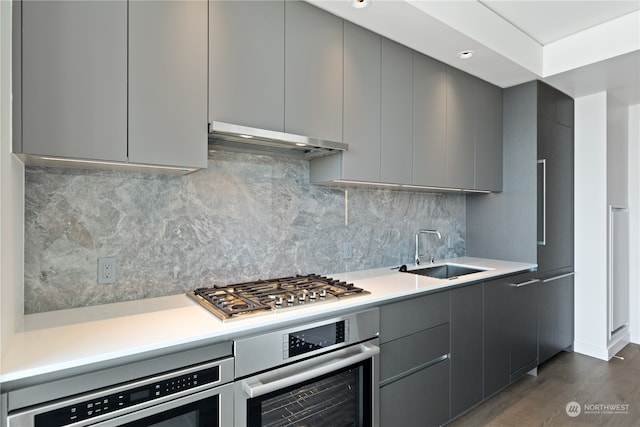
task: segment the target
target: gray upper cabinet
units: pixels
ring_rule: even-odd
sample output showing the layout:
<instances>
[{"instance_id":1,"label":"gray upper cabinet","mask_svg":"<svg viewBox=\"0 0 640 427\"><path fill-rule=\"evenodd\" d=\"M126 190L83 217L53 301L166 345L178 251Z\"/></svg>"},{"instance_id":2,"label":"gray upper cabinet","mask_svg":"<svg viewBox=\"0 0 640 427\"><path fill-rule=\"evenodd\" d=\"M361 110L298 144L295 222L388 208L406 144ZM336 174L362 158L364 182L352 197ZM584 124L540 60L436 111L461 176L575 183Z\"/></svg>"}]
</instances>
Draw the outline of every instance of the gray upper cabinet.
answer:
<instances>
[{"instance_id":1,"label":"gray upper cabinet","mask_svg":"<svg viewBox=\"0 0 640 427\"><path fill-rule=\"evenodd\" d=\"M18 153L116 161L127 161L127 3L118 0L101 2L27 1L22 3L22 94L19 87L15 94L22 97L22 138L14 141L14 151Z\"/></svg>"},{"instance_id":2,"label":"gray upper cabinet","mask_svg":"<svg viewBox=\"0 0 640 427\"><path fill-rule=\"evenodd\" d=\"M413 176L412 169L412 155L413 77L413 54L411 50L388 39L382 39L381 102L381 181L387 183L412 183Z\"/></svg>"},{"instance_id":3,"label":"gray upper cabinet","mask_svg":"<svg viewBox=\"0 0 640 427\"><path fill-rule=\"evenodd\" d=\"M218 121L284 132L284 1L211 1L209 5L210 21L209 65L209 121Z\"/></svg>"},{"instance_id":4,"label":"gray upper cabinet","mask_svg":"<svg viewBox=\"0 0 640 427\"><path fill-rule=\"evenodd\" d=\"M207 167L207 56L208 22L207 3L199 1L130 1L129 6L129 158L131 162L198 167Z\"/></svg>"},{"instance_id":5,"label":"gray upper cabinet","mask_svg":"<svg viewBox=\"0 0 640 427\"><path fill-rule=\"evenodd\" d=\"M447 118L446 123L447 133L446 186L453 188L471 189L475 188L475 118L476 79L461 71L447 66L447 104L446 108Z\"/></svg>"},{"instance_id":6,"label":"gray upper cabinet","mask_svg":"<svg viewBox=\"0 0 640 427\"><path fill-rule=\"evenodd\" d=\"M14 152L26 154L183 167L206 167L207 151L207 3L195 1L135 1L125 2L115 0L94 2L22 2L22 92L21 140L14 142Z\"/></svg>"},{"instance_id":7,"label":"gray upper cabinet","mask_svg":"<svg viewBox=\"0 0 640 427\"><path fill-rule=\"evenodd\" d=\"M413 174L413 184L444 187L446 183L446 164L447 148L446 144L447 100L446 65L414 51L413 60L413 156L412 160Z\"/></svg>"},{"instance_id":8,"label":"gray upper cabinet","mask_svg":"<svg viewBox=\"0 0 640 427\"><path fill-rule=\"evenodd\" d=\"M344 26L344 80L343 141L349 145L348 151L340 154L315 158L310 161L310 182L324 182L339 179L370 182L380 182L381 147L380 126L381 98L381 36L345 21Z\"/></svg>"},{"instance_id":9,"label":"gray upper cabinet","mask_svg":"<svg viewBox=\"0 0 640 427\"><path fill-rule=\"evenodd\" d=\"M380 107L381 99L380 95L381 69L381 37L376 34L348 22L344 22L344 142L349 145L349 150L342 154L343 179L347 179L376 182L380 181L381 148L380 143Z\"/></svg>"},{"instance_id":10,"label":"gray upper cabinet","mask_svg":"<svg viewBox=\"0 0 640 427\"><path fill-rule=\"evenodd\" d=\"M476 84L475 111L476 116L475 125L475 189L495 191L502 191L503 183L503 147L502 136L503 98L502 89L479 79Z\"/></svg>"},{"instance_id":11,"label":"gray upper cabinet","mask_svg":"<svg viewBox=\"0 0 640 427\"><path fill-rule=\"evenodd\" d=\"M573 99L540 81L538 85L537 154L539 165L538 171L537 202L538 212L537 225L538 235L537 260L540 273L548 273L573 270L574 238L573 200L574 152L573 115L565 110L573 110ZM562 121L571 124L565 126Z\"/></svg>"},{"instance_id":12,"label":"gray upper cabinet","mask_svg":"<svg viewBox=\"0 0 640 427\"><path fill-rule=\"evenodd\" d=\"M285 130L290 133L334 141L342 142L343 92L343 20L302 1L285 1L285 102Z\"/></svg>"}]
</instances>

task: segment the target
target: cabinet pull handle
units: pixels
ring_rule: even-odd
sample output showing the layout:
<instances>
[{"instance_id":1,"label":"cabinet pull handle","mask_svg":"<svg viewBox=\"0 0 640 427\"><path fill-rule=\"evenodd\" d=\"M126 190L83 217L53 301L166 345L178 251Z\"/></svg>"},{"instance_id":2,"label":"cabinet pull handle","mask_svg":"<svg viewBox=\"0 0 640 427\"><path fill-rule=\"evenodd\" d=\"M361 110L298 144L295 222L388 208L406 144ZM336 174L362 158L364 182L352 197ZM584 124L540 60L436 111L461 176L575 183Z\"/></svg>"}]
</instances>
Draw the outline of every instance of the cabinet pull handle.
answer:
<instances>
[{"instance_id":1,"label":"cabinet pull handle","mask_svg":"<svg viewBox=\"0 0 640 427\"><path fill-rule=\"evenodd\" d=\"M550 278L542 280L542 283L546 283L550 282L575 275L575 272L571 272L569 273L568 273Z\"/></svg>"},{"instance_id":2,"label":"cabinet pull handle","mask_svg":"<svg viewBox=\"0 0 640 427\"><path fill-rule=\"evenodd\" d=\"M541 208L542 214L542 234L541 239L536 243L541 246L546 245L546 188L546 159L541 159L537 160L537 164L542 165L542 210Z\"/></svg>"},{"instance_id":3,"label":"cabinet pull handle","mask_svg":"<svg viewBox=\"0 0 640 427\"><path fill-rule=\"evenodd\" d=\"M518 288L530 285L541 281L538 279L533 279L521 283L511 284L512 287L514 287Z\"/></svg>"}]
</instances>

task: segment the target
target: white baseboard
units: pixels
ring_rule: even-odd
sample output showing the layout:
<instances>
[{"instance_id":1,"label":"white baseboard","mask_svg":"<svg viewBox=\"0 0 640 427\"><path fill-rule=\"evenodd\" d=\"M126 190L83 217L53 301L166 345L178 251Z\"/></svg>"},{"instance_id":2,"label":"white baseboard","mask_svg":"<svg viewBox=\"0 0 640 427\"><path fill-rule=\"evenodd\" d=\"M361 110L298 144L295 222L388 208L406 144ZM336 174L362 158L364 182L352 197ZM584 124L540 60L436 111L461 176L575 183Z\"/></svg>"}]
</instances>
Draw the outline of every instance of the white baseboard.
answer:
<instances>
[{"instance_id":1,"label":"white baseboard","mask_svg":"<svg viewBox=\"0 0 640 427\"><path fill-rule=\"evenodd\" d=\"M627 332L618 337L614 341L609 344L608 355L610 359L627 345L630 341L630 335L628 331Z\"/></svg>"},{"instance_id":2,"label":"white baseboard","mask_svg":"<svg viewBox=\"0 0 640 427\"><path fill-rule=\"evenodd\" d=\"M592 344L575 341L574 344L574 352L607 361L609 360L608 348L596 346Z\"/></svg>"}]
</instances>

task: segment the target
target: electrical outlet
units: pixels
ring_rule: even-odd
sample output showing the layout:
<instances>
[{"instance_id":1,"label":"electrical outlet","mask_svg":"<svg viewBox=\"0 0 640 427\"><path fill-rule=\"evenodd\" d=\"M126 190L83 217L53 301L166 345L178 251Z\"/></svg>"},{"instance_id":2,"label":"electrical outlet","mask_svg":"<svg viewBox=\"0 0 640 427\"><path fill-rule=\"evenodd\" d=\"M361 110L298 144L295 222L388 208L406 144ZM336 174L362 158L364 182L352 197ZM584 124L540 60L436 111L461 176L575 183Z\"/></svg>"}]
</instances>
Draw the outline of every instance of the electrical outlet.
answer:
<instances>
[{"instance_id":1,"label":"electrical outlet","mask_svg":"<svg viewBox=\"0 0 640 427\"><path fill-rule=\"evenodd\" d=\"M343 245L343 259L346 260L351 259L352 257L352 248L350 243L348 242L344 242Z\"/></svg>"},{"instance_id":2,"label":"electrical outlet","mask_svg":"<svg viewBox=\"0 0 640 427\"><path fill-rule=\"evenodd\" d=\"M116 280L116 261L115 257L103 257L98 259L98 284L105 284L114 283Z\"/></svg>"}]
</instances>

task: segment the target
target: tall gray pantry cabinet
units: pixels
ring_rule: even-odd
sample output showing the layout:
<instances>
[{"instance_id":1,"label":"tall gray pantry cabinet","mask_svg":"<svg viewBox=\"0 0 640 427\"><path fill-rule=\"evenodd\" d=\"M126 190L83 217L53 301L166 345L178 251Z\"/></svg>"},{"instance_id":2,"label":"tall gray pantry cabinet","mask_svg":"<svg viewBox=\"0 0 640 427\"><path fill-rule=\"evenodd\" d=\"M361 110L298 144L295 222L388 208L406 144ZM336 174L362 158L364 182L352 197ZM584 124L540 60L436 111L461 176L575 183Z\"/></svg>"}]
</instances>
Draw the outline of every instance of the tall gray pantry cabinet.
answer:
<instances>
[{"instance_id":1,"label":"tall gray pantry cabinet","mask_svg":"<svg viewBox=\"0 0 640 427\"><path fill-rule=\"evenodd\" d=\"M206 167L207 142L207 4L203 2L54 1L14 1L14 132L13 151L29 161L30 155L181 167Z\"/></svg>"},{"instance_id":2,"label":"tall gray pantry cabinet","mask_svg":"<svg viewBox=\"0 0 640 427\"><path fill-rule=\"evenodd\" d=\"M527 323L535 322L537 334L527 339L525 334L517 336L523 348L535 348L535 363L541 364L560 351L572 348L574 312L573 287L574 228L573 187L574 102L570 97L542 82L536 81L504 89L504 191L491 198L471 196L467 197L467 255L538 263L538 268L526 287L515 288L523 299L520 304L522 316L530 319ZM518 349L511 356L520 359ZM532 358L531 350L527 350L527 357Z\"/></svg>"}]
</instances>

